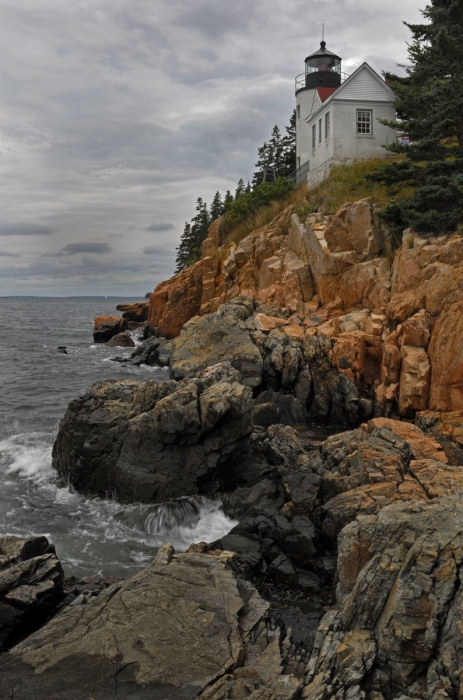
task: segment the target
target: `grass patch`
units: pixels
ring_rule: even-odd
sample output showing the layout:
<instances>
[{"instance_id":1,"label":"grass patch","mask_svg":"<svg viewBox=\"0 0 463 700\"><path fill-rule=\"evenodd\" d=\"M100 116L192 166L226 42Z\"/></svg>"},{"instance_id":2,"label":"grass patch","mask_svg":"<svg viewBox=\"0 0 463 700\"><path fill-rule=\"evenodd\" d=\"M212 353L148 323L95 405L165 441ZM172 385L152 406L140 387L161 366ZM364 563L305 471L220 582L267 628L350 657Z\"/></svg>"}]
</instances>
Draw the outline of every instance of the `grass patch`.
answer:
<instances>
[{"instance_id":1,"label":"grass patch","mask_svg":"<svg viewBox=\"0 0 463 700\"><path fill-rule=\"evenodd\" d=\"M358 162L348 165L340 165L333 168L330 174L323 182L309 189L306 185L299 185L286 194L282 193L278 199L257 207L252 211L247 212L239 210L238 214L241 220L236 222L225 214L221 230L221 243L233 242L238 243L253 231L268 224L285 209L291 206L302 221L315 211L327 215L336 213L340 207L346 203L368 198L375 209L383 209L394 200L398 202L411 196L414 191L410 188L403 188L398 192L389 188L382 184L365 179L371 173L380 165L384 163L384 159L377 158ZM288 233L289 220L280 222L279 227L282 233Z\"/></svg>"},{"instance_id":2,"label":"grass patch","mask_svg":"<svg viewBox=\"0 0 463 700\"><path fill-rule=\"evenodd\" d=\"M313 212L319 211L324 214L334 214L343 204L368 198L376 209L385 207L391 200L391 190L384 185L367 180L366 176L374 171L380 164L384 163L384 159L378 158L355 162L349 165L339 165L333 168L329 176L321 183L310 189L306 203L296 212L303 219ZM413 191L409 188L404 188L399 192L394 192L394 198L398 201L410 197Z\"/></svg>"}]
</instances>

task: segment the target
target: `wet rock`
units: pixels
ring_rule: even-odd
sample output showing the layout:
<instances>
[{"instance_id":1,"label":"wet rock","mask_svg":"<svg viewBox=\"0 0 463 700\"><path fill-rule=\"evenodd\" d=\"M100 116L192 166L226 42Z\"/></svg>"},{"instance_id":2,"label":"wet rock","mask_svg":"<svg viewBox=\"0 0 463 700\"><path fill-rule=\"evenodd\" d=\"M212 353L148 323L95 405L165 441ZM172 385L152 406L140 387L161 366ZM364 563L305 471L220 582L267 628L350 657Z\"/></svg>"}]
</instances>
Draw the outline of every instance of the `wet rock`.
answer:
<instances>
[{"instance_id":1,"label":"wet rock","mask_svg":"<svg viewBox=\"0 0 463 700\"><path fill-rule=\"evenodd\" d=\"M114 336L105 344L109 347L124 347L128 348L135 347L135 343L133 339L128 332L124 332L118 334Z\"/></svg>"},{"instance_id":2,"label":"wet rock","mask_svg":"<svg viewBox=\"0 0 463 700\"><path fill-rule=\"evenodd\" d=\"M239 382L240 374L230 365L221 364L210 368L192 380L157 382L142 382L115 380L96 383L88 393L71 403L61 423L53 450L53 463L58 472L78 490L85 493L104 496L110 493L122 501L157 502L171 498L198 493L200 480L207 480L216 467L232 456L251 432L252 390Z\"/></svg>"},{"instance_id":3,"label":"wet rock","mask_svg":"<svg viewBox=\"0 0 463 700\"><path fill-rule=\"evenodd\" d=\"M157 365L163 367L169 366L171 353L169 341L163 338L152 337L140 343L142 344L131 354L130 358L114 358L115 361L127 363L137 366L144 364L151 366Z\"/></svg>"},{"instance_id":4,"label":"wet rock","mask_svg":"<svg viewBox=\"0 0 463 700\"><path fill-rule=\"evenodd\" d=\"M0 537L0 649L7 648L37 628L52 613L63 597L63 573L54 548L45 537L31 537L23 540L12 536Z\"/></svg>"},{"instance_id":5,"label":"wet rock","mask_svg":"<svg viewBox=\"0 0 463 700\"><path fill-rule=\"evenodd\" d=\"M234 556L227 552L175 554L171 545L164 545L153 565L123 583L117 583L84 604L68 606L46 626L0 658L1 698L13 697L23 700L65 697L70 700L86 700L90 697L102 699L133 696L142 699L168 697L174 699L201 698L205 700L252 695L263 700L292 700L300 690L301 681L291 675L282 675L285 649L285 634L268 620L268 605L248 582L237 577L234 568Z\"/></svg>"},{"instance_id":6,"label":"wet rock","mask_svg":"<svg viewBox=\"0 0 463 700\"><path fill-rule=\"evenodd\" d=\"M127 330L128 328L128 323L126 319L118 316L97 316L94 321L94 325L93 338L95 343L106 343L113 337Z\"/></svg>"}]
</instances>

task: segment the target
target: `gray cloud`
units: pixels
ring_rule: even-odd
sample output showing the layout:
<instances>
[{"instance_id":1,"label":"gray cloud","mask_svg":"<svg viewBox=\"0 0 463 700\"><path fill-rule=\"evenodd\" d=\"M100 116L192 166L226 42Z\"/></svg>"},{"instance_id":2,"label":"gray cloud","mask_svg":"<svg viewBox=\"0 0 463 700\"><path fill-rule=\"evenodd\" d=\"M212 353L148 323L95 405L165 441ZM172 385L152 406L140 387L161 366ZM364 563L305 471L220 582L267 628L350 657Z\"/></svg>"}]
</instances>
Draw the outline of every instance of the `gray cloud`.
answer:
<instances>
[{"instance_id":1,"label":"gray cloud","mask_svg":"<svg viewBox=\"0 0 463 700\"><path fill-rule=\"evenodd\" d=\"M171 223L159 222L161 223L153 223L147 227L146 227L145 231L158 232L162 232L172 230L176 227Z\"/></svg>"},{"instance_id":2,"label":"gray cloud","mask_svg":"<svg viewBox=\"0 0 463 700\"><path fill-rule=\"evenodd\" d=\"M89 242L80 242L76 243L72 243L68 244L63 248L61 252L65 255L73 255L81 253L89 253L100 254L109 253L111 249L110 248L109 244L105 243Z\"/></svg>"},{"instance_id":3,"label":"gray cloud","mask_svg":"<svg viewBox=\"0 0 463 700\"><path fill-rule=\"evenodd\" d=\"M2 46L0 145L1 236L11 236L11 249L0 264L0 293L63 294L67 293L124 294L144 293L173 273L175 252L185 220L193 216L198 195L210 202L216 190L234 189L239 178L251 178L258 148L268 137L274 124L287 125L294 103L294 76L302 72L304 57L319 46L321 22L325 21L328 47L343 57L343 71L350 73L365 59L377 70L394 68L395 64L406 61L406 43L410 34L401 21L421 21L415 0L391 0L387 4L374 0L313 0L309 9L305 0L253 0L252 4L241 0L155 0L100 0L89 9L88 0L49 4L32 0L2 6ZM82 242L90 233L99 249Z\"/></svg>"},{"instance_id":4,"label":"gray cloud","mask_svg":"<svg viewBox=\"0 0 463 700\"><path fill-rule=\"evenodd\" d=\"M39 236L50 235L53 231L53 229L47 226L33 223L21 222L16 223L4 222L0 222L0 236Z\"/></svg>"},{"instance_id":5,"label":"gray cloud","mask_svg":"<svg viewBox=\"0 0 463 700\"><path fill-rule=\"evenodd\" d=\"M173 254L173 251L166 251L166 249L158 245L152 245L143 247L143 253L149 255L155 255L164 257L169 256L170 258Z\"/></svg>"},{"instance_id":6,"label":"gray cloud","mask_svg":"<svg viewBox=\"0 0 463 700\"><path fill-rule=\"evenodd\" d=\"M8 251L4 251L0 250L0 257L4 257L17 258L22 257L18 254L16 254Z\"/></svg>"}]
</instances>

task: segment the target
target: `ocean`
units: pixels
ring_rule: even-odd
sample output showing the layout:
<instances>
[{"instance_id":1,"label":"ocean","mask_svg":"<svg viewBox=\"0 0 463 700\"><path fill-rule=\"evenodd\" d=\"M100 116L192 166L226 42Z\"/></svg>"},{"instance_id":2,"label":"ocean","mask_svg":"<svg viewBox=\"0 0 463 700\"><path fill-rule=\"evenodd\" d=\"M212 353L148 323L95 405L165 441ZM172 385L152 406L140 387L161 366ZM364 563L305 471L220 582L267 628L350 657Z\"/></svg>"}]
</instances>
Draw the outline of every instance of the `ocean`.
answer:
<instances>
[{"instance_id":1,"label":"ocean","mask_svg":"<svg viewBox=\"0 0 463 700\"><path fill-rule=\"evenodd\" d=\"M123 505L111 500L87 498L58 483L51 462L52 447L59 423L70 401L83 393L97 381L112 378L163 381L169 377L166 369L145 366L134 367L112 362L113 356L130 355L132 349L110 348L93 343L93 318L99 314L114 315L116 304L131 300L97 297L51 298L0 297L0 316L2 320L0 343L1 390L0 395L0 534L17 536L44 535L54 544L66 575L80 577L96 574L129 576L152 561L160 545L172 541L177 551L183 551L193 542L214 540L226 534L235 523L224 515L219 504L203 498L180 503L176 509L166 505ZM58 346L67 346L67 355L58 352Z\"/></svg>"}]
</instances>

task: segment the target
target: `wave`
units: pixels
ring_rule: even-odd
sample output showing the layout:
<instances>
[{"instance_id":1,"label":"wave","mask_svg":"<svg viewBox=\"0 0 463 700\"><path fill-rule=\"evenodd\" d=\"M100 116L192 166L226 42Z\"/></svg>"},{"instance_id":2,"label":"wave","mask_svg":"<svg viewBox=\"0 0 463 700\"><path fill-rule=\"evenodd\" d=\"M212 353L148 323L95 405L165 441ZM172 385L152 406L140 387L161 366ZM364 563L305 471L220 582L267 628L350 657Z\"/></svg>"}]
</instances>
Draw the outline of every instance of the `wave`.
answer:
<instances>
[{"instance_id":1,"label":"wave","mask_svg":"<svg viewBox=\"0 0 463 700\"><path fill-rule=\"evenodd\" d=\"M200 496L185 497L160 504L121 504L113 500L86 497L58 484L51 458L53 434L33 432L11 435L0 442L0 476L3 472L3 488L0 494L0 533L26 536L44 534L54 543L67 575L85 576L97 572L114 575L129 575L151 561L162 544L171 541L177 551L184 551L194 542L212 542L226 535L237 523L224 513L220 503Z\"/></svg>"}]
</instances>

